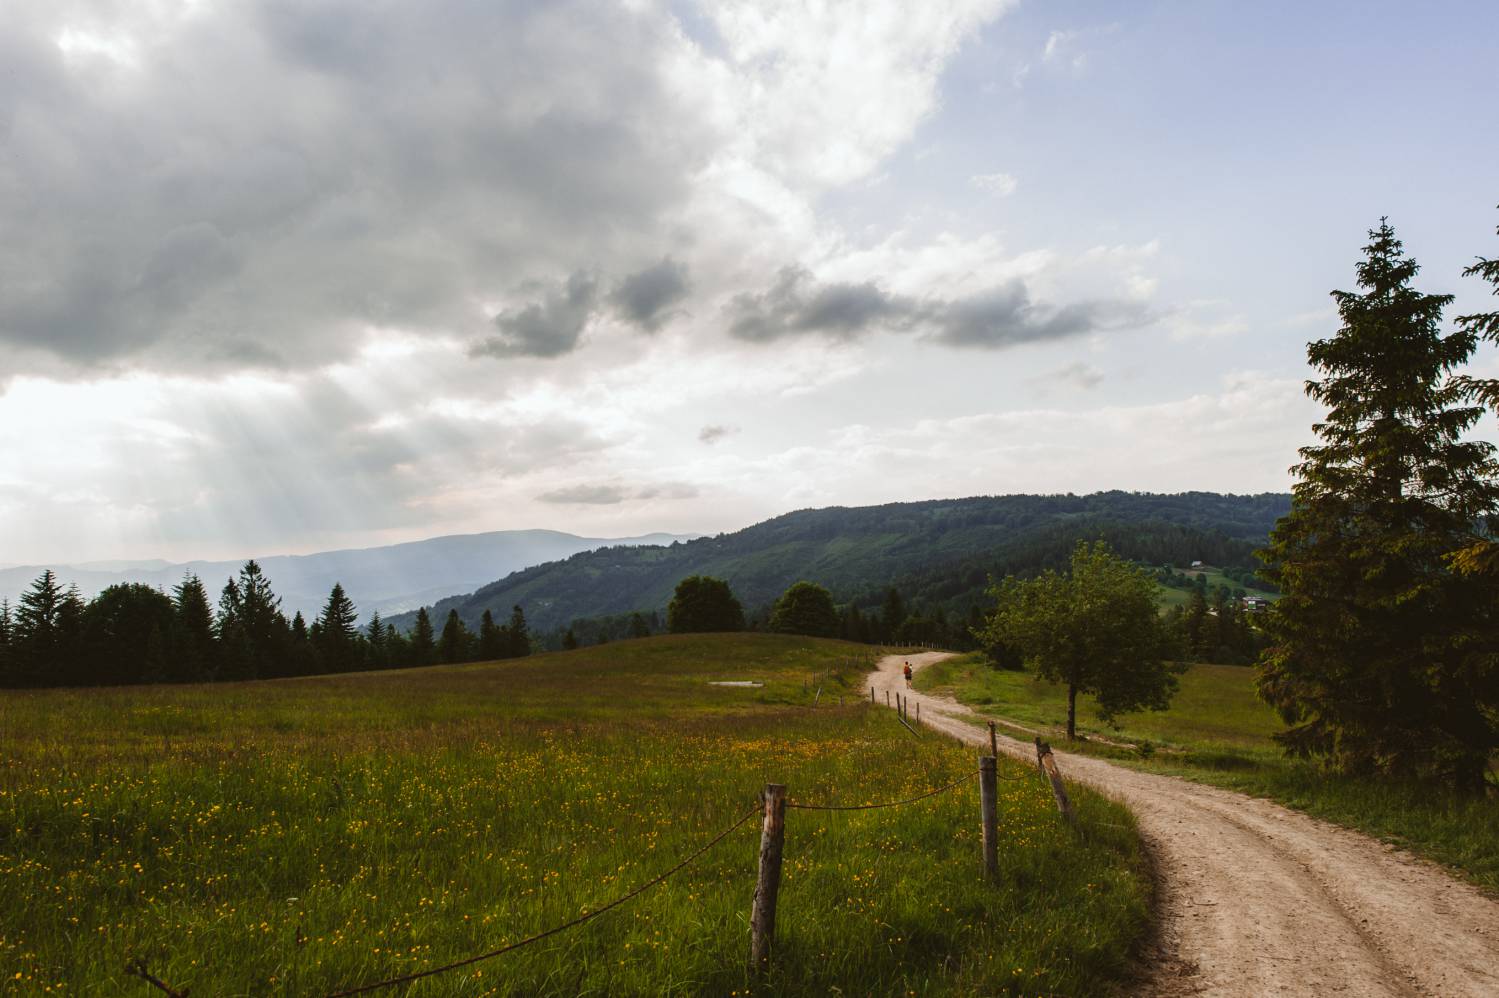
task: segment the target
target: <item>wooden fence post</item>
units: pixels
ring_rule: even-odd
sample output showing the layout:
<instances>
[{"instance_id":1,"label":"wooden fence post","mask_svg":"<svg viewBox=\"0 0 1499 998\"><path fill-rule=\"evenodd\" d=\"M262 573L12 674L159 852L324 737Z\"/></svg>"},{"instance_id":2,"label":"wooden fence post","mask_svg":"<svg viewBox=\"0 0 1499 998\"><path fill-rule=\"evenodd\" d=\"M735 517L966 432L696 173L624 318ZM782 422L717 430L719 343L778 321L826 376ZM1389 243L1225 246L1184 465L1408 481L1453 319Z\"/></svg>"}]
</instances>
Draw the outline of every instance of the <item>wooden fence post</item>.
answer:
<instances>
[{"instance_id":1,"label":"wooden fence post","mask_svg":"<svg viewBox=\"0 0 1499 998\"><path fill-rule=\"evenodd\" d=\"M996 757L980 757L979 764L981 813L982 817L982 845L984 872L986 879L992 883L998 880L997 849L997 780Z\"/></svg>"},{"instance_id":2,"label":"wooden fence post","mask_svg":"<svg viewBox=\"0 0 1499 998\"><path fill-rule=\"evenodd\" d=\"M1037 736L1035 740L1039 766L1050 782L1059 811L1070 824L1076 825L1076 819L1050 746Z\"/></svg>"},{"instance_id":3,"label":"wooden fence post","mask_svg":"<svg viewBox=\"0 0 1499 998\"><path fill-rule=\"evenodd\" d=\"M887 708L891 706L891 695L888 689L884 692L886 693L886 698Z\"/></svg>"},{"instance_id":4,"label":"wooden fence post","mask_svg":"<svg viewBox=\"0 0 1499 998\"><path fill-rule=\"evenodd\" d=\"M786 789L785 785L767 784L762 795L763 817L757 882L753 898L751 922L751 970L757 974L768 969L775 924L776 909L783 854Z\"/></svg>"},{"instance_id":5,"label":"wooden fence post","mask_svg":"<svg viewBox=\"0 0 1499 998\"><path fill-rule=\"evenodd\" d=\"M994 721L988 721L988 727L991 750L991 754L997 758L998 753L997 748L996 726Z\"/></svg>"},{"instance_id":6,"label":"wooden fence post","mask_svg":"<svg viewBox=\"0 0 1499 998\"><path fill-rule=\"evenodd\" d=\"M918 700L916 703L916 720L919 724L920 718L920 713L921 705Z\"/></svg>"},{"instance_id":7,"label":"wooden fence post","mask_svg":"<svg viewBox=\"0 0 1499 998\"><path fill-rule=\"evenodd\" d=\"M872 684L870 690L870 695L871 703L876 703L876 695L875 688Z\"/></svg>"}]
</instances>

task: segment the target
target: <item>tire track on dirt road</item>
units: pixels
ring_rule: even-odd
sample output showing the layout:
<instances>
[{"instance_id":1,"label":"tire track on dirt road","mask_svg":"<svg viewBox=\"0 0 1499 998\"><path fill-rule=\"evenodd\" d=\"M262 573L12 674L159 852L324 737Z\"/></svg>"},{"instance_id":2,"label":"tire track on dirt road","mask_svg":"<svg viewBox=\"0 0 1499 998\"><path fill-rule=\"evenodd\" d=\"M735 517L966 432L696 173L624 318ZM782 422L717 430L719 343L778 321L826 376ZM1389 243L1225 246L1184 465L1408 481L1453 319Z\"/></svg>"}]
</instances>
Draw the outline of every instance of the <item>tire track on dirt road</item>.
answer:
<instances>
[{"instance_id":1,"label":"tire track on dirt road","mask_svg":"<svg viewBox=\"0 0 1499 998\"><path fill-rule=\"evenodd\" d=\"M1156 870L1158 938L1147 958L1151 972L1136 993L1164 998L1194 995L1248 998L1267 996L1345 996L1479 998L1499 997L1499 903L1429 863L1356 832L1331 825L1264 800L1171 777L1141 772L1089 757L1058 753L1063 774L1126 804L1135 815ZM899 692L922 704L922 723L978 746L987 746L988 734L961 718L976 714L951 699L904 690L903 662L919 668L949 656L945 652L883 657L869 680L877 692ZM1000 750L1034 763L1034 746L1001 735Z\"/></svg>"}]
</instances>

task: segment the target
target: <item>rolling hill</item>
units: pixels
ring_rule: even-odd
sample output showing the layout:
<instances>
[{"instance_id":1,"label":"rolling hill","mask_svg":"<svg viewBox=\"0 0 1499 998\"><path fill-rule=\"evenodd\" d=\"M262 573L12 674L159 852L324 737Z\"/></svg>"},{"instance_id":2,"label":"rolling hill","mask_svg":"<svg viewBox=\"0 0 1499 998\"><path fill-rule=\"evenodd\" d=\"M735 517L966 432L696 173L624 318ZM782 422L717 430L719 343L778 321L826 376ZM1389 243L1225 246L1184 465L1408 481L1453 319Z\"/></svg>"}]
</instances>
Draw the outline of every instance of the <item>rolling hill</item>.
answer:
<instances>
[{"instance_id":1,"label":"rolling hill","mask_svg":"<svg viewBox=\"0 0 1499 998\"><path fill-rule=\"evenodd\" d=\"M1254 567L1253 551L1264 544L1273 523L1290 509L1288 494L1226 495L1200 492L1164 495L1113 491L1090 495L998 496L795 511L732 533L661 546L607 547L518 571L471 592L437 601L431 610L438 624L453 608L473 627L487 608L503 620L512 605L521 605L536 630L555 628L577 619L665 608L679 579L697 573L726 578L749 612L766 606L793 582L803 578L829 587L839 601L875 606L886 587L893 585L919 603L964 611L981 596L990 574L1023 573L1063 564L1077 539L1103 537L1124 556L1153 564L1186 564L1199 558L1217 565ZM412 614L393 618L397 627L410 627Z\"/></svg>"}]
</instances>

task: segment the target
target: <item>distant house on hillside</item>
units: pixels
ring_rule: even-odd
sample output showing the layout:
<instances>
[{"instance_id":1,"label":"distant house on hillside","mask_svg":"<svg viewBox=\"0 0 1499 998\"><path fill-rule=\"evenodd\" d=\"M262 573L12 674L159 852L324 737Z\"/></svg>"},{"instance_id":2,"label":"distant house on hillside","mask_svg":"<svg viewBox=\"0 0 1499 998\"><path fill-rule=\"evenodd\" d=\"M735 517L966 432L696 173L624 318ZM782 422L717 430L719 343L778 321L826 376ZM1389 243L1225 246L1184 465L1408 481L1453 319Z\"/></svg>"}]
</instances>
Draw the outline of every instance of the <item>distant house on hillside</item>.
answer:
<instances>
[{"instance_id":1,"label":"distant house on hillside","mask_svg":"<svg viewBox=\"0 0 1499 998\"><path fill-rule=\"evenodd\" d=\"M1190 567L1193 569L1199 569L1203 566L1203 562L1200 560L1193 560Z\"/></svg>"},{"instance_id":2,"label":"distant house on hillside","mask_svg":"<svg viewBox=\"0 0 1499 998\"><path fill-rule=\"evenodd\" d=\"M1242 602L1245 610L1253 612L1266 609L1269 605L1270 601L1264 597L1252 596L1244 596Z\"/></svg>"}]
</instances>

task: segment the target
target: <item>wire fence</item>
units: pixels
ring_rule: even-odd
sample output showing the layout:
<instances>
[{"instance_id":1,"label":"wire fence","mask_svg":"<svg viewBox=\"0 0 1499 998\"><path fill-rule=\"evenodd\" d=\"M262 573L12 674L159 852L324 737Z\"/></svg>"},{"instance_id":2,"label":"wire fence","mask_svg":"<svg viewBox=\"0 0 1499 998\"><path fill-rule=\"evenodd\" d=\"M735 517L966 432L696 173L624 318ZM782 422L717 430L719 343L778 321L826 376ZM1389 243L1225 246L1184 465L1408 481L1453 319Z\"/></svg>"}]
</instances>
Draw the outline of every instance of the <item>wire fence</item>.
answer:
<instances>
[{"instance_id":1,"label":"wire fence","mask_svg":"<svg viewBox=\"0 0 1499 998\"><path fill-rule=\"evenodd\" d=\"M563 923L515 942L450 963L330 992L325 998L346 998L404 984L477 964L546 939L582 925L636 898L685 869L760 813L762 808L758 806L742 814L735 822L705 842L670 868L610 902ZM955 789L973 779L980 771L974 770L953 781L913 797L898 800L858 805L815 804L787 801L785 807L810 811L855 811L891 808L915 803ZM139 978L172 998L188 998L189 991L176 989L150 973L144 960L135 960L127 968L127 973Z\"/></svg>"},{"instance_id":2,"label":"wire fence","mask_svg":"<svg viewBox=\"0 0 1499 998\"><path fill-rule=\"evenodd\" d=\"M584 913L573 919L514 942L450 963L330 992L326 998L345 998L413 982L483 962L581 926L633 900L687 868L770 805L763 797L760 805L747 811L732 824L706 841L670 868L608 903ZM978 777L983 781L994 777L1013 782L1027 780L1027 776L999 776L993 758L985 758L980 769L967 772L955 780L912 797L889 801L854 805L792 801L781 797L780 807L805 811L846 812L886 809L913 804L953 790ZM172 998L188 998L189 990L177 990L150 972L145 961L138 958L127 965L126 974L137 977ZM983 793L992 796L993 785L984 783ZM764 842L762 838L762 879L764 875ZM767 813L767 835L772 825ZM991 801L985 804L988 812L993 810ZM775 876L779 880L779 859ZM991 812L985 817L992 822ZM757 885L757 901L761 887Z\"/></svg>"}]
</instances>

